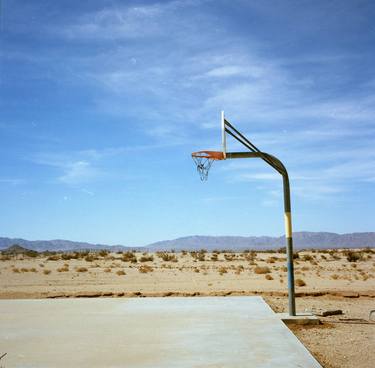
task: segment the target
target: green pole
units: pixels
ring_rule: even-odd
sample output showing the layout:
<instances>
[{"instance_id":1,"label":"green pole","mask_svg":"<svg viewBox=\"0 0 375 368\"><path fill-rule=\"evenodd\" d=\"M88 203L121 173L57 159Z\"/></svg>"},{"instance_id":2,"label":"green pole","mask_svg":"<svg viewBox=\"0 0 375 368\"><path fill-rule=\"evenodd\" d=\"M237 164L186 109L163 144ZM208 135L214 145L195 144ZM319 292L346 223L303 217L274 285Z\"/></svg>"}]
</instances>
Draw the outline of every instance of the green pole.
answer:
<instances>
[{"instance_id":1,"label":"green pole","mask_svg":"<svg viewBox=\"0 0 375 368\"><path fill-rule=\"evenodd\" d=\"M273 156L264 152L226 152L226 159L245 158L261 158L282 175L283 179L284 209L285 238L286 238L287 267L288 277L288 294L289 316L295 316L296 314L295 298L294 275L293 250L292 223L290 189L289 177L286 169L280 160Z\"/></svg>"}]
</instances>

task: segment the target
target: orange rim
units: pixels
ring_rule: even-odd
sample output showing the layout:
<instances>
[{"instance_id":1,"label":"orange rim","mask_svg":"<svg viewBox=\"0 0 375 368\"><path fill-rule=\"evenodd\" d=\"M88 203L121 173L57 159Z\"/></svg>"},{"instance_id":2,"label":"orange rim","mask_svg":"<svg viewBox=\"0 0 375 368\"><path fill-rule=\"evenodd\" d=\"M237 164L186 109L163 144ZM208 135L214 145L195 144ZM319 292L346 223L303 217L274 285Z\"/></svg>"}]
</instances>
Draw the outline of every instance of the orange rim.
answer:
<instances>
[{"instance_id":1,"label":"orange rim","mask_svg":"<svg viewBox=\"0 0 375 368\"><path fill-rule=\"evenodd\" d=\"M192 155L192 157L197 157L206 158L214 160L224 160L224 153L220 151L197 151L199 152L194 152L190 155Z\"/></svg>"}]
</instances>

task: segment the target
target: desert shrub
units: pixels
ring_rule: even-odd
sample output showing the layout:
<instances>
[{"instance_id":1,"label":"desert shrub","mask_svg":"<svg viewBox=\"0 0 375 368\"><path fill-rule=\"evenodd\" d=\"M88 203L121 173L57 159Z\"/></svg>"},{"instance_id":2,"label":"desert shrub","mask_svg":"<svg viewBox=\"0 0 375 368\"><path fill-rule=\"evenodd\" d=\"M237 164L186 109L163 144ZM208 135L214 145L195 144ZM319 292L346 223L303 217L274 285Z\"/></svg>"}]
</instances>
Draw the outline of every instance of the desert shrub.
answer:
<instances>
[{"instance_id":1,"label":"desert shrub","mask_svg":"<svg viewBox=\"0 0 375 368\"><path fill-rule=\"evenodd\" d=\"M273 278L270 274L266 274L265 277L267 280L273 280Z\"/></svg>"},{"instance_id":2,"label":"desert shrub","mask_svg":"<svg viewBox=\"0 0 375 368\"><path fill-rule=\"evenodd\" d=\"M106 268L105 267L104 272L108 273L112 271L111 268Z\"/></svg>"},{"instance_id":3,"label":"desert shrub","mask_svg":"<svg viewBox=\"0 0 375 368\"><path fill-rule=\"evenodd\" d=\"M139 261L142 262L151 262L155 259L154 258L152 255L146 256L148 255L144 255L140 257Z\"/></svg>"},{"instance_id":4,"label":"desert shrub","mask_svg":"<svg viewBox=\"0 0 375 368\"><path fill-rule=\"evenodd\" d=\"M167 252L157 252L157 256L163 260L163 261L168 262L176 262L178 261L176 255L174 254L170 254Z\"/></svg>"},{"instance_id":5,"label":"desert shrub","mask_svg":"<svg viewBox=\"0 0 375 368\"><path fill-rule=\"evenodd\" d=\"M243 254L243 256L247 261L251 262L255 261L257 254L255 251L244 252Z\"/></svg>"},{"instance_id":6,"label":"desert shrub","mask_svg":"<svg viewBox=\"0 0 375 368\"><path fill-rule=\"evenodd\" d=\"M98 253L99 256L104 258L105 257L110 253L108 250L100 250Z\"/></svg>"},{"instance_id":7,"label":"desert shrub","mask_svg":"<svg viewBox=\"0 0 375 368\"><path fill-rule=\"evenodd\" d=\"M38 272L36 268L34 267L33 267L29 269L29 272L37 273Z\"/></svg>"},{"instance_id":8,"label":"desert shrub","mask_svg":"<svg viewBox=\"0 0 375 368\"><path fill-rule=\"evenodd\" d=\"M305 281L299 278L295 280L295 284L299 287L301 287L306 286L306 285Z\"/></svg>"},{"instance_id":9,"label":"desert shrub","mask_svg":"<svg viewBox=\"0 0 375 368\"><path fill-rule=\"evenodd\" d=\"M307 266L304 266L300 269L303 271L308 271L311 269Z\"/></svg>"},{"instance_id":10,"label":"desert shrub","mask_svg":"<svg viewBox=\"0 0 375 368\"><path fill-rule=\"evenodd\" d=\"M130 262L135 263L137 262L137 258L135 254L135 253L128 251L124 253L123 253L122 257L122 261L125 262Z\"/></svg>"},{"instance_id":11,"label":"desert shrub","mask_svg":"<svg viewBox=\"0 0 375 368\"><path fill-rule=\"evenodd\" d=\"M56 252L46 251L42 251L44 252L41 252L42 257L47 257L51 255L56 254Z\"/></svg>"},{"instance_id":12,"label":"desert shrub","mask_svg":"<svg viewBox=\"0 0 375 368\"><path fill-rule=\"evenodd\" d=\"M226 273L227 273L227 268L225 267L219 267L218 271L220 275L222 275Z\"/></svg>"},{"instance_id":13,"label":"desert shrub","mask_svg":"<svg viewBox=\"0 0 375 368\"><path fill-rule=\"evenodd\" d=\"M81 258L80 252L75 252L72 254L70 254L71 259L77 259Z\"/></svg>"},{"instance_id":14,"label":"desert shrub","mask_svg":"<svg viewBox=\"0 0 375 368\"><path fill-rule=\"evenodd\" d=\"M147 265L141 265L138 269L138 270L140 273L144 273L153 272L153 268L151 266Z\"/></svg>"},{"instance_id":15,"label":"desert shrub","mask_svg":"<svg viewBox=\"0 0 375 368\"><path fill-rule=\"evenodd\" d=\"M224 254L224 257L226 261L233 261L235 258L235 254L226 254L228 253Z\"/></svg>"},{"instance_id":16,"label":"desert shrub","mask_svg":"<svg viewBox=\"0 0 375 368\"><path fill-rule=\"evenodd\" d=\"M40 254L36 251L31 250L27 250L24 254L28 257L33 258L37 257Z\"/></svg>"},{"instance_id":17,"label":"desert shrub","mask_svg":"<svg viewBox=\"0 0 375 368\"><path fill-rule=\"evenodd\" d=\"M82 258L82 259L89 255L91 253L87 250L83 250L85 251L79 251L77 252L78 258Z\"/></svg>"},{"instance_id":18,"label":"desert shrub","mask_svg":"<svg viewBox=\"0 0 375 368\"><path fill-rule=\"evenodd\" d=\"M74 254L68 253L64 253L62 254L61 255L61 259L64 260L68 260L72 259L73 255Z\"/></svg>"},{"instance_id":19,"label":"desert shrub","mask_svg":"<svg viewBox=\"0 0 375 368\"><path fill-rule=\"evenodd\" d=\"M213 261L218 261L218 254L217 253L213 253L210 258L212 262Z\"/></svg>"},{"instance_id":20,"label":"desert shrub","mask_svg":"<svg viewBox=\"0 0 375 368\"><path fill-rule=\"evenodd\" d=\"M57 268L57 271L60 272L69 272L69 267L65 265L63 267Z\"/></svg>"},{"instance_id":21,"label":"desert shrub","mask_svg":"<svg viewBox=\"0 0 375 368\"><path fill-rule=\"evenodd\" d=\"M203 249L204 250L196 251L191 251L190 254L192 258L196 261L205 261L206 259L206 255L207 251Z\"/></svg>"},{"instance_id":22,"label":"desert shrub","mask_svg":"<svg viewBox=\"0 0 375 368\"><path fill-rule=\"evenodd\" d=\"M51 273L51 270L47 269L44 269L43 272L43 274L48 275Z\"/></svg>"},{"instance_id":23,"label":"desert shrub","mask_svg":"<svg viewBox=\"0 0 375 368\"><path fill-rule=\"evenodd\" d=\"M275 262L277 259L277 257L271 257L267 258L266 262L269 263L275 263Z\"/></svg>"},{"instance_id":24,"label":"desert shrub","mask_svg":"<svg viewBox=\"0 0 375 368\"><path fill-rule=\"evenodd\" d=\"M24 272L29 272L29 269L25 268L21 268L21 272L26 273Z\"/></svg>"},{"instance_id":25,"label":"desert shrub","mask_svg":"<svg viewBox=\"0 0 375 368\"><path fill-rule=\"evenodd\" d=\"M126 275L125 271L121 270L118 270L116 273L117 275L122 276L122 275Z\"/></svg>"},{"instance_id":26,"label":"desert shrub","mask_svg":"<svg viewBox=\"0 0 375 368\"><path fill-rule=\"evenodd\" d=\"M199 268L195 267L194 270L195 273L199 273L200 272Z\"/></svg>"},{"instance_id":27,"label":"desert shrub","mask_svg":"<svg viewBox=\"0 0 375 368\"><path fill-rule=\"evenodd\" d=\"M294 252L293 257L293 259L299 259L300 257L298 252Z\"/></svg>"},{"instance_id":28,"label":"desert shrub","mask_svg":"<svg viewBox=\"0 0 375 368\"><path fill-rule=\"evenodd\" d=\"M1 255L0 261L1 260L2 261L6 261L11 260L11 257L8 255Z\"/></svg>"},{"instance_id":29,"label":"desert shrub","mask_svg":"<svg viewBox=\"0 0 375 368\"><path fill-rule=\"evenodd\" d=\"M238 265L240 266L237 266L235 270L235 274L237 275L242 274L240 273L244 271L244 267L242 265Z\"/></svg>"},{"instance_id":30,"label":"desert shrub","mask_svg":"<svg viewBox=\"0 0 375 368\"><path fill-rule=\"evenodd\" d=\"M310 255L308 254L304 254L306 255L303 255L302 260L305 261L312 261L313 259L314 258Z\"/></svg>"},{"instance_id":31,"label":"desert shrub","mask_svg":"<svg viewBox=\"0 0 375 368\"><path fill-rule=\"evenodd\" d=\"M89 270L85 267L78 267L76 270L76 271L81 273L82 272L86 272Z\"/></svg>"},{"instance_id":32,"label":"desert shrub","mask_svg":"<svg viewBox=\"0 0 375 368\"><path fill-rule=\"evenodd\" d=\"M20 273L20 270L18 268L14 268L11 270L15 273Z\"/></svg>"},{"instance_id":33,"label":"desert shrub","mask_svg":"<svg viewBox=\"0 0 375 368\"><path fill-rule=\"evenodd\" d=\"M363 255L362 252L348 251L346 252L345 253L346 257L349 262L355 262L359 261L363 259Z\"/></svg>"},{"instance_id":34,"label":"desert shrub","mask_svg":"<svg viewBox=\"0 0 375 368\"><path fill-rule=\"evenodd\" d=\"M340 278L338 274L334 274L330 276L332 277L331 278L334 280L336 280Z\"/></svg>"},{"instance_id":35,"label":"desert shrub","mask_svg":"<svg viewBox=\"0 0 375 368\"><path fill-rule=\"evenodd\" d=\"M84 258L86 262L92 262L99 259L96 255L92 254L87 255L85 258Z\"/></svg>"},{"instance_id":36,"label":"desert shrub","mask_svg":"<svg viewBox=\"0 0 375 368\"><path fill-rule=\"evenodd\" d=\"M51 255L47 257L47 261L57 261L61 259L61 256L57 254L53 254L55 255Z\"/></svg>"},{"instance_id":37,"label":"desert shrub","mask_svg":"<svg viewBox=\"0 0 375 368\"><path fill-rule=\"evenodd\" d=\"M197 260L202 262L206 261L205 254L206 253L201 253L201 252L197 254Z\"/></svg>"},{"instance_id":38,"label":"desert shrub","mask_svg":"<svg viewBox=\"0 0 375 368\"><path fill-rule=\"evenodd\" d=\"M269 268L270 267L264 266L258 266L254 268L254 272L257 274L266 274L271 272Z\"/></svg>"}]
</instances>

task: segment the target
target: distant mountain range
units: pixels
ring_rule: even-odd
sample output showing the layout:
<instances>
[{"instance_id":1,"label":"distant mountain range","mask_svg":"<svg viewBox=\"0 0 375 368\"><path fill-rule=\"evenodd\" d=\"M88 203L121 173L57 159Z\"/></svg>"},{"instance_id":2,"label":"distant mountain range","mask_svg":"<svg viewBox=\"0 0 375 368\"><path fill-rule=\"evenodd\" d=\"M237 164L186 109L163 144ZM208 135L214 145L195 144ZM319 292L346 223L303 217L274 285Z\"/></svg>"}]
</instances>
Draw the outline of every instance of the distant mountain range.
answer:
<instances>
[{"instance_id":1,"label":"distant mountain range","mask_svg":"<svg viewBox=\"0 0 375 368\"><path fill-rule=\"evenodd\" d=\"M237 250L252 249L256 250L277 249L285 245L285 236L277 237L262 236L258 237L253 236L249 237L229 236L189 236L172 240L168 240L156 242L144 247L128 247L120 245L110 246L103 244L94 244L83 242L77 242L65 240L40 240L30 241L24 239L0 237L0 250L5 249L16 244L31 250L42 251L64 251L90 249L91 250L108 249L114 251L125 251L130 249L150 251L169 250L196 250L203 249L212 250L216 249ZM339 248L352 248L375 247L375 232L340 234L325 232L295 232L293 236L294 240L294 245L296 249L316 248L316 249Z\"/></svg>"},{"instance_id":2,"label":"distant mountain range","mask_svg":"<svg viewBox=\"0 0 375 368\"><path fill-rule=\"evenodd\" d=\"M5 249L11 246L16 244L23 247L31 250L42 251L61 251L80 250L87 249L94 250L107 249L111 249L115 251L119 250L128 249L127 247L120 246L110 246L102 244L95 244L83 242L78 242L66 240L38 240L32 241L19 238L12 238L0 237L0 250Z\"/></svg>"}]
</instances>

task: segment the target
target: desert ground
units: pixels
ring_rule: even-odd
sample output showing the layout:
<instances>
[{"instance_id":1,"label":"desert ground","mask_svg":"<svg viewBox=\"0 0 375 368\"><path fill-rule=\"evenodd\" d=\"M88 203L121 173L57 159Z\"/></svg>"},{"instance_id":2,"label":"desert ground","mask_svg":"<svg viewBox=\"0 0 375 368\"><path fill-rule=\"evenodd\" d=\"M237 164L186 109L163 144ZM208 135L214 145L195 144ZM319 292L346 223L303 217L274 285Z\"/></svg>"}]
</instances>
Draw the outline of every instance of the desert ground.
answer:
<instances>
[{"instance_id":1,"label":"desert ground","mask_svg":"<svg viewBox=\"0 0 375 368\"><path fill-rule=\"evenodd\" d=\"M248 251L239 253L222 251L208 252L203 250L196 252L158 252L154 253L128 252L111 253L107 251L91 252L40 253L2 254L0 258L0 298L62 298L85 297L113 297L192 296L261 295L276 312L287 311L287 285L286 254L279 252L260 252ZM324 317L320 316L321 324L316 326L289 326L292 330L325 368L347 367L375 367L375 312L371 322L369 312L375 309L375 249L347 250L301 251L295 254L296 303L298 312L308 311L318 315L330 310L342 310L343 314Z\"/></svg>"}]
</instances>

